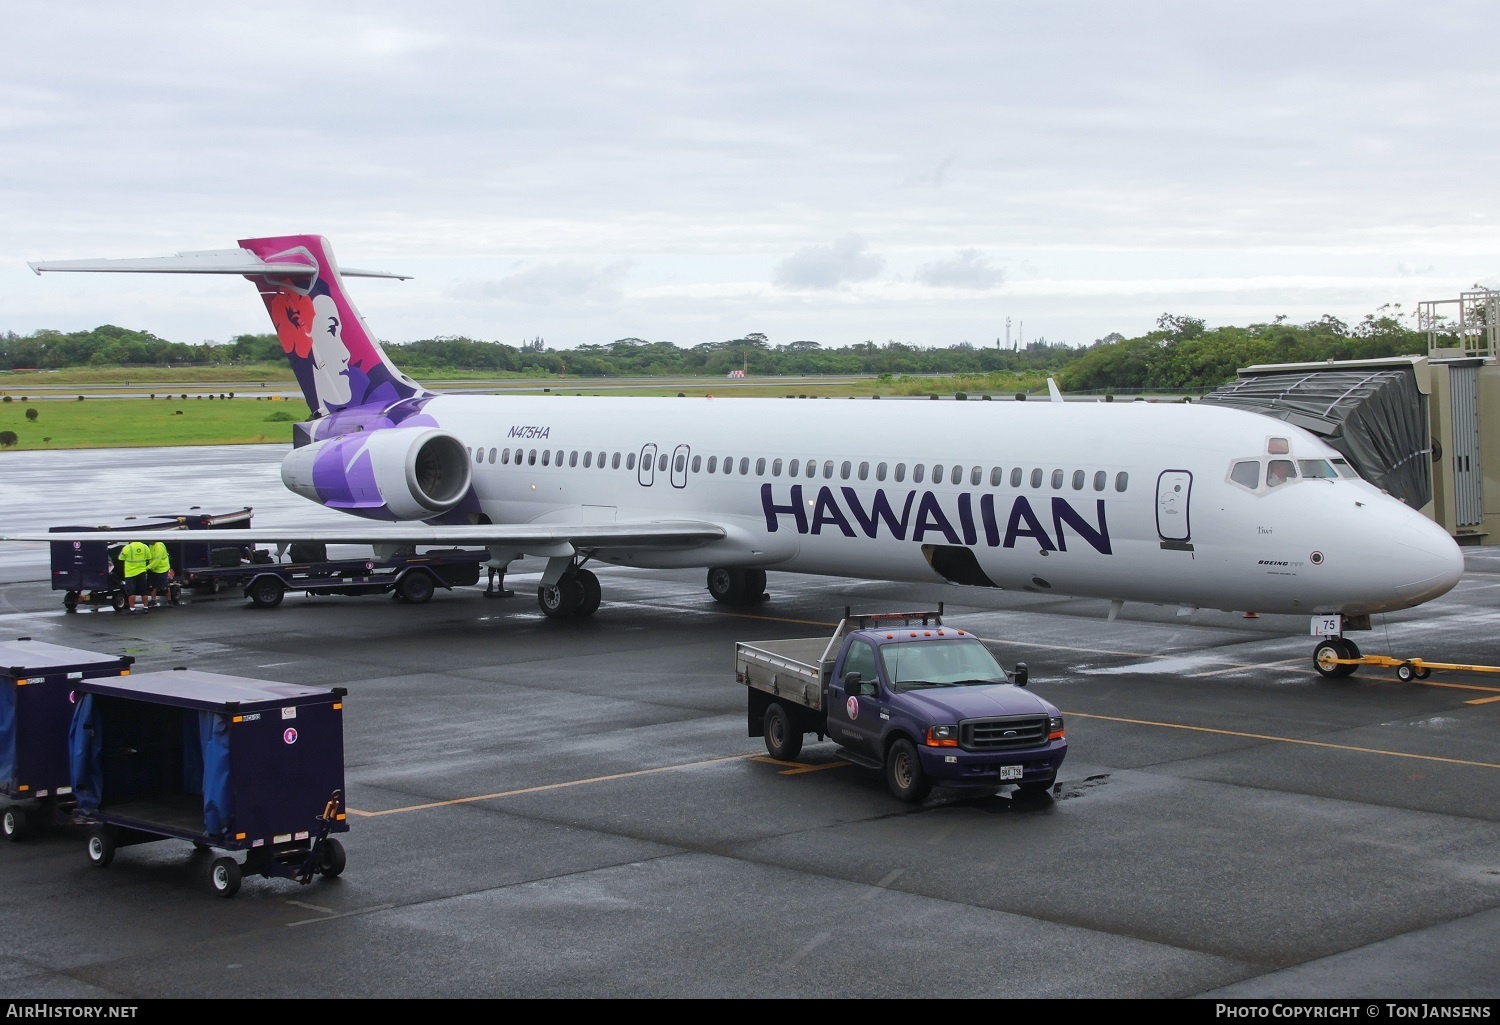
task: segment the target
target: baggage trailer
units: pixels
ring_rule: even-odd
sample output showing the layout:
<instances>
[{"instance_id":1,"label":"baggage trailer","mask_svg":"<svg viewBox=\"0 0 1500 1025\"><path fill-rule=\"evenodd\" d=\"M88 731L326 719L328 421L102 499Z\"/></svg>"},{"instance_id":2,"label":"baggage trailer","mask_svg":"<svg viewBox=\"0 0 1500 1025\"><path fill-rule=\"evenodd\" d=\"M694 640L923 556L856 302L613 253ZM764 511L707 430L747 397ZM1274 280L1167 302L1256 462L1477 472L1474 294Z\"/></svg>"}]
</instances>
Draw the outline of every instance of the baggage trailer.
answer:
<instances>
[{"instance_id":1,"label":"baggage trailer","mask_svg":"<svg viewBox=\"0 0 1500 1025\"><path fill-rule=\"evenodd\" d=\"M188 841L197 849L227 851L209 864L208 881L216 895L233 897L245 873L310 882L314 875L335 878L345 869L345 849L332 833L347 832L344 786L342 711L346 688L318 688L180 669L114 679L82 680L68 738L76 821L88 828L86 852L91 865L107 868L120 848L167 839ZM243 864L232 853L244 852Z\"/></svg>"},{"instance_id":2,"label":"baggage trailer","mask_svg":"<svg viewBox=\"0 0 1500 1025\"><path fill-rule=\"evenodd\" d=\"M75 612L80 604L96 607L108 605L118 611L126 607L119 553L132 531L171 529L190 531L249 527L253 510L248 507L220 514L206 514L196 505L185 515L132 516L113 524L51 527L49 533L95 531L108 535L97 541L56 541L50 543L52 590L64 592L63 605L68 612ZM253 558L254 553L242 543L217 545L207 539L166 543L176 577L168 600L175 602L182 587L215 589L217 582L198 573L217 565Z\"/></svg>"},{"instance_id":3,"label":"baggage trailer","mask_svg":"<svg viewBox=\"0 0 1500 1025\"><path fill-rule=\"evenodd\" d=\"M0 829L7 840L17 841L49 824L56 810L70 810L73 802L68 753L68 735L77 683L86 679L128 676L134 657L114 656L19 637L13 641L0 641L0 793L13 802L0 815Z\"/></svg>"},{"instance_id":4,"label":"baggage trailer","mask_svg":"<svg viewBox=\"0 0 1500 1025\"><path fill-rule=\"evenodd\" d=\"M446 589L477 584L481 565L491 559L488 550L444 549L394 555L386 558L327 559L325 545L297 544L289 547L293 562L284 563L261 560L262 551L253 551L251 560L231 567L218 567L199 571L199 577L215 581L217 587L242 588L246 598L257 608L276 608L288 592L301 592L310 595L361 595L390 593L399 600L418 605L430 601L439 586Z\"/></svg>"}]
</instances>

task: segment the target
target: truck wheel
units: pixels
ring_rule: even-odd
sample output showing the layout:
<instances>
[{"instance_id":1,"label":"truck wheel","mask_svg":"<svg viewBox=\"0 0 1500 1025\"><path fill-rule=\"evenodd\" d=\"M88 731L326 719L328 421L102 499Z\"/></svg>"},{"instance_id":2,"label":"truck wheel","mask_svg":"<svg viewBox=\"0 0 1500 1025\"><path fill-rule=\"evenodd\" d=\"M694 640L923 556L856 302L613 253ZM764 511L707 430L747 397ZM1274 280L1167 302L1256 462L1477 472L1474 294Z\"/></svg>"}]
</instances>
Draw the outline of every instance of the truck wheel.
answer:
<instances>
[{"instance_id":1,"label":"truck wheel","mask_svg":"<svg viewBox=\"0 0 1500 1025\"><path fill-rule=\"evenodd\" d=\"M331 837L324 839L320 854L318 870L324 878L334 878L340 875L346 866L346 854L342 844L337 839Z\"/></svg>"},{"instance_id":2,"label":"truck wheel","mask_svg":"<svg viewBox=\"0 0 1500 1025\"><path fill-rule=\"evenodd\" d=\"M788 761L796 758L803 746L803 733L793 726L790 715L780 702L772 702L767 708L763 723L764 740L769 754L775 759Z\"/></svg>"},{"instance_id":3,"label":"truck wheel","mask_svg":"<svg viewBox=\"0 0 1500 1025\"><path fill-rule=\"evenodd\" d=\"M107 827L96 827L89 832L86 847L86 852L90 863L96 867L103 868L108 866L112 862L116 848L114 839Z\"/></svg>"},{"instance_id":4,"label":"truck wheel","mask_svg":"<svg viewBox=\"0 0 1500 1025\"><path fill-rule=\"evenodd\" d=\"M430 600L433 596L435 589L432 577L423 570L413 570L404 575L398 585L397 591L403 601L413 604L423 604Z\"/></svg>"},{"instance_id":5,"label":"truck wheel","mask_svg":"<svg viewBox=\"0 0 1500 1025\"><path fill-rule=\"evenodd\" d=\"M116 591L111 598L111 605L115 611L124 611L128 605L126 597L123 593Z\"/></svg>"},{"instance_id":6,"label":"truck wheel","mask_svg":"<svg viewBox=\"0 0 1500 1025\"><path fill-rule=\"evenodd\" d=\"M209 882L216 895L227 898L234 896L240 889L242 873L239 863L232 857L224 856L214 860L209 867Z\"/></svg>"},{"instance_id":7,"label":"truck wheel","mask_svg":"<svg viewBox=\"0 0 1500 1025\"><path fill-rule=\"evenodd\" d=\"M255 606L262 608L274 608L282 602L285 590L283 583L279 578L272 576L261 576L252 581L246 589L246 595Z\"/></svg>"},{"instance_id":8,"label":"truck wheel","mask_svg":"<svg viewBox=\"0 0 1500 1025\"><path fill-rule=\"evenodd\" d=\"M886 776L889 789L896 798L906 803L920 803L931 791L932 783L923 770L918 753L912 742L904 738L898 738L891 746L886 759Z\"/></svg>"},{"instance_id":9,"label":"truck wheel","mask_svg":"<svg viewBox=\"0 0 1500 1025\"><path fill-rule=\"evenodd\" d=\"M3 815L3 831L5 839L14 842L18 842L22 839L26 829L27 819L24 811L18 808L11 807L6 809Z\"/></svg>"},{"instance_id":10,"label":"truck wheel","mask_svg":"<svg viewBox=\"0 0 1500 1025\"><path fill-rule=\"evenodd\" d=\"M68 612L75 612L79 601L79 592L75 590L68 590L65 594L63 601L64 608Z\"/></svg>"}]
</instances>

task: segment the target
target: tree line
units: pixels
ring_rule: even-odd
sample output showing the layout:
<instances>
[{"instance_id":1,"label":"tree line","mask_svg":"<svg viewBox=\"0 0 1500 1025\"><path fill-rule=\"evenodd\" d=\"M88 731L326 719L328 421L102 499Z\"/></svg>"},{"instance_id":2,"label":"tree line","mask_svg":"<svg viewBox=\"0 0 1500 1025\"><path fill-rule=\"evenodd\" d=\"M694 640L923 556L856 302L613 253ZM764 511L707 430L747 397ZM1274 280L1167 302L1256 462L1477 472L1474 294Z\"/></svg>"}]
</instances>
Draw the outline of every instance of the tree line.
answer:
<instances>
[{"instance_id":1,"label":"tree line","mask_svg":"<svg viewBox=\"0 0 1500 1025\"><path fill-rule=\"evenodd\" d=\"M684 348L668 342L629 338L558 351L536 337L517 346L450 335L384 346L396 366L415 376L456 371L579 377L720 376L742 369L750 376L823 375L1011 374L1055 377L1066 392L1151 391L1203 392L1232 380L1238 368L1259 363L1317 362L1426 353L1426 337L1410 327L1399 306L1387 306L1351 325L1332 316L1297 325L1280 316L1267 323L1209 328L1201 318L1163 313L1154 330L1133 339L1114 333L1083 347L1041 340L1011 348L956 344L943 347L925 347L893 341L829 347L808 339L774 346L760 333ZM67 333L45 330L28 335L0 334L0 370L127 366L161 367L279 363L285 358L275 334L241 335L226 344L177 344L146 332L105 325L91 331Z\"/></svg>"}]
</instances>

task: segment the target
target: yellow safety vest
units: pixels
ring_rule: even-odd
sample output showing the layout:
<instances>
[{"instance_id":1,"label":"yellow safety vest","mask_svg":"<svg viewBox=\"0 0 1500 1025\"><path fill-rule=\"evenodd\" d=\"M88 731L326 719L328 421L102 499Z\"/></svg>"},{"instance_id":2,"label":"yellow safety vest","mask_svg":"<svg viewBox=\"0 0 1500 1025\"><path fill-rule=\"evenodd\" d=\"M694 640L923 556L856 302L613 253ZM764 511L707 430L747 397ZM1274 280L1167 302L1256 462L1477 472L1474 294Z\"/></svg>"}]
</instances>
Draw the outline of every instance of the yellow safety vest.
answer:
<instances>
[{"instance_id":1,"label":"yellow safety vest","mask_svg":"<svg viewBox=\"0 0 1500 1025\"><path fill-rule=\"evenodd\" d=\"M147 571L151 556L150 550L144 542L133 541L126 544L122 550L121 557L123 575L128 578L136 576Z\"/></svg>"},{"instance_id":2,"label":"yellow safety vest","mask_svg":"<svg viewBox=\"0 0 1500 1025\"><path fill-rule=\"evenodd\" d=\"M159 541L150 544L150 558L147 570L154 574L165 574L171 570L171 566L169 553L164 543Z\"/></svg>"}]
</instances>

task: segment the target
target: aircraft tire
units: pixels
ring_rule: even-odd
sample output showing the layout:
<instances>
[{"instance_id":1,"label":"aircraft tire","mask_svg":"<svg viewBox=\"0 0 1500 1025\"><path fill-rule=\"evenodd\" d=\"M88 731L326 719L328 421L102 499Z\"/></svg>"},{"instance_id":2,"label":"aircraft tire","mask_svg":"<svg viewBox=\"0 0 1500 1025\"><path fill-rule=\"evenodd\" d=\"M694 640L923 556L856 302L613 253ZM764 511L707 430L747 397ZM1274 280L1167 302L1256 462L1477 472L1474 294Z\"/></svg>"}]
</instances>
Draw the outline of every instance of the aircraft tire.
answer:
<instances>
[{"instance_id":1,"label":"aircraft tire","mask_svg":"<svg viewBox=\"0 0 1500 1025\"><path fill-rule=\"evenodd\" d=\"M584 596L583 585L571 574L564 577L556 587L542 586L538 588L538 605L548 618L563 619L572 617L583 606Z\"/></svg>"},{"instance_id":2,"label":"aircraft tire","mask_svg":"<svg viewBox=\"0 0 1500 1025\"><path fill-rule=\"evenodd\" d=\"M585 569L578 569L576 573L576 578L583 591L582 601L575 613L576 617L583 618L591 617L598 609L602 601L602 589L596 575Z\"/></svg>"},{"instance_id":3,"label":"aircraft tire","mask_svg":"<svg viewBox=\"0 0 1500 1025\"><path fill-rule=\"evenodd\" d=\"M1351 675L1357 666L1341 664L1331 660L1359 657L1351 644L1338 637L1324 638L1316 647L1313 656L1314 667L1319 674L1327 678L1339 678Z\"/></svg>"},{"instance_id":4,"label":"aircraft tire","mask_svg":"<svg viewBox=\"0 0 1500 1025\"><path fill-rule=\"evenodd\" d=\"M732 606L745 605L749 599L749 583L746 570L733 568L715 567L709 569L707 575L707 588L715 601Z\"/></svg>"},{"instance_id":5,"label":"aircraft tire","mask_svg":"<svg viewBox=\"0 0 1500 1025\"><path fill-rule=\"evenodd\" d=\"M789 761L797 757L803 747L803 734L793 723L790 715L780 702L772 702L767 708L763 722L764 738L767 750L771 757L783 761Z\"/></svg>"}]
</instances>

